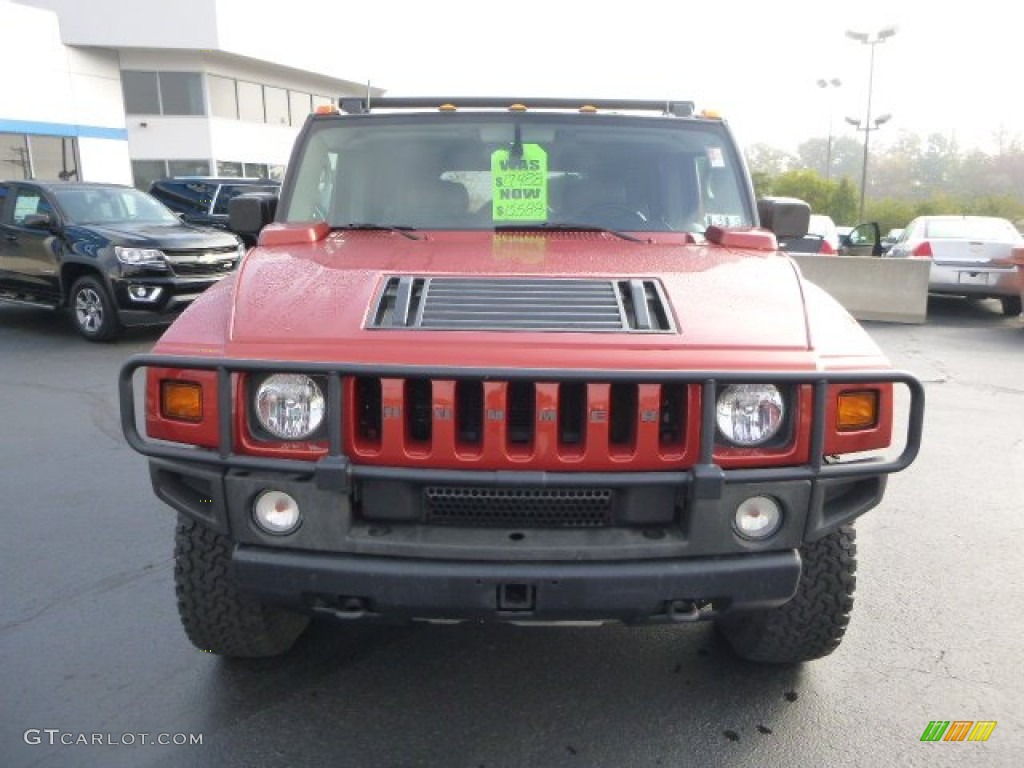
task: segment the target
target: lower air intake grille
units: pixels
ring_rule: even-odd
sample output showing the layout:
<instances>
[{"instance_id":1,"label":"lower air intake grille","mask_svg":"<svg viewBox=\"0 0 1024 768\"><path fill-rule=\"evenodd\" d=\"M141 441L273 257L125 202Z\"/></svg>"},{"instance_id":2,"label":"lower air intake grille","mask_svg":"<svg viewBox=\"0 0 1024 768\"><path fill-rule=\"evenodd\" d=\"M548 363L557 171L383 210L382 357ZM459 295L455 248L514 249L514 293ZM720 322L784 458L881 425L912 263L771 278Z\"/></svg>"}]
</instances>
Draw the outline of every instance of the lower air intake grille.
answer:
<instances>
[{"instance_id":1,"label":"lower air intake grille","mask_svg":"<svg viewBox=\"0 0 1024 768\"><path fill-rule=\"evenodd\" d=\"M482 527L489 526L591 528L611 525L613 495L610 489L496 489L476 487L447 487L428 487L424 489L424 507L427 523Z\"/></svg>"}]
</instances>

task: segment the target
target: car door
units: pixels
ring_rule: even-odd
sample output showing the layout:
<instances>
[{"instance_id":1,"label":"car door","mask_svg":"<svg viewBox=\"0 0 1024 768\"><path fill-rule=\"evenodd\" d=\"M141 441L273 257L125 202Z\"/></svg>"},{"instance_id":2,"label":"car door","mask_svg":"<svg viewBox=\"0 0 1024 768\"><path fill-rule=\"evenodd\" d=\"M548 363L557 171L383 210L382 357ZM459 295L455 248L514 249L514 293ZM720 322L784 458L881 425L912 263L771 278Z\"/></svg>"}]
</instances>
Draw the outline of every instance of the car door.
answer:
<instances>
[{"instance_id":1,"label":"car door","mask_svg":"<svg viewBox=\"0 0 1024 768\"><path fill-rule=\"evenodd\" d=\"M7 195L8 199L4 217L0 222L2 250L0 257L6 286L28 299L56 303L60 297L59 274L59 257L60 243L53 227L39 226L39 215L49 215L55 224L58 215L52 202L40 187L22 184L12 184Z\"/></svg>"},{"instance_id":2,"label":"car door","mask_svg":"<svg viewBox=\"0 0 1024 768\"><path fill-rule=\"evenodd\" d=\"M11 281L8 264L8 254L11 234L8 230L9 220L7 210L7 205L10 199L10 183L0 183L0 291L8 288Z\"/></svg>"},{"instance_id":3,"label":"car door","mask_svg":"<svg viewBox=\"0 0 1024 768\"><path fill-rule=\"evenodd\" d=\"M840 253L846 256L865 256L870 257L882 255L880 229L877 223L872 222L857 225L848 235L843 238Z\"/></svg>"}]
</instances>

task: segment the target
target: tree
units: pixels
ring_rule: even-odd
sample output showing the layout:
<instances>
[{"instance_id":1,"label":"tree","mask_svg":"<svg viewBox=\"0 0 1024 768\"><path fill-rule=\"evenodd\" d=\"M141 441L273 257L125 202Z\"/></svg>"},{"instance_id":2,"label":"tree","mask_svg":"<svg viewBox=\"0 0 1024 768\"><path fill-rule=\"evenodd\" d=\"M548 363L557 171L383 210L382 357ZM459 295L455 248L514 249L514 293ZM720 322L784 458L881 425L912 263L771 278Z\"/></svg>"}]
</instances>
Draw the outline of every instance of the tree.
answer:
<instances>
[{"instance_id":1,"label":"tree","mask_svg":"<svg viewBox=\"0 0 1024 768\"><path fill-rule=\"evenodd\" d=\"M834 183L831 200L826 212L839 224L855 224L858 211L858 191L849 178L845 177Z\"/></svg>"},{"instance_id":2,"label":"tree","mask_svg":"<svg viewBox=\"0 0 1024 768\"><path fill-rule=\"evenodd\" d=\"M795 158L788 153L765 144L753 144L746 152L746 162L752 172L762 172L772 176L776 176L795 166L797 162Z\"/></svg>"},{"instance_id":3,"label":"tree","mask_svg":"<svg viewBox=\"0 0 1024 768\"><path fill-rule=\"evenodd\" d=\"M907 132L899 133L888 146L874 142L868 170L865 221L877 221L883 230L904 227L915 216L932 214L970 214L999 216L1024 224L1024 144L1003 128L998 134L998 150L994 155L977 149L963 153L953 138L937 132L924 138ZM826 213L842 224L855 224L863 157L863 144L850 136L835 137L832 149L832 173L827 181L821 175L828 142L817 137L801 144L794 156L765 145L755 145L748 157L758 195L794 196L806 200L815 212Z\"/></svg>"}]
</instances>

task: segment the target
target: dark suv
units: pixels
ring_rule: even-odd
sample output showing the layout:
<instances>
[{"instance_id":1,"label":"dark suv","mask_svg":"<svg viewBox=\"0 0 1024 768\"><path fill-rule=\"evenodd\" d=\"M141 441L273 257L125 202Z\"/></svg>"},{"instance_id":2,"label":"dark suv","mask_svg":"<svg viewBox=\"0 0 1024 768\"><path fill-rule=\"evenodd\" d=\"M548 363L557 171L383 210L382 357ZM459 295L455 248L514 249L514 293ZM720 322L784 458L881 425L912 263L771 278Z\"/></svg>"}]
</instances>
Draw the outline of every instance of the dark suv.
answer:
<instances>
[{"instance_id":1,"label":"dark suv","mask_svg":"<svg viewBox=\"0 0 1024 768\"><path fill-rule=\"evenodd\" d=\"M70 308L79 332L89 340L102 341L114 338L122 326L169 322L192 300L235 268L245 248L236 236L188 225L150 196L129 186L74 182L0 181L0 299L54 308Z\"/></svg>"},{"instance_id":2,"label":"dark suv","mask_svg":"<svg viewBox=\"0 0 1024 768\"><path fill-rule=\"evenodd\" d=\"M182 177L158 179L151 184L149 192L173 211L181 215L184 221L198 225L229 229L228 218L228 204L231 199L241 194L262 193L275 196L279 193L280 183L269 179L257 178Z\"/></svg>"}]
</instances>

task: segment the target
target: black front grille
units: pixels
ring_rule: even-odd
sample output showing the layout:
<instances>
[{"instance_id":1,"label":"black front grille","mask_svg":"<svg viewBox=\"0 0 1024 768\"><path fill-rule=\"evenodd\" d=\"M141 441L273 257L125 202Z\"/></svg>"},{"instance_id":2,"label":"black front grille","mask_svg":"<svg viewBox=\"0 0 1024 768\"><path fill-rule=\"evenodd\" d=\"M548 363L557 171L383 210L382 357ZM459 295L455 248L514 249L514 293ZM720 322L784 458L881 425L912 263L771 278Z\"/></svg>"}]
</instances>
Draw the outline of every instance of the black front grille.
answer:
<instances>
[{"instance_id":1,"label":"black front grille","mask_svg":"<svg viewBox=\"0 0 1024 768\"><path fill-rule=\"evenodd\" d=\"M611 489L530 489L440 486L423 489L425 517L427 523L482 527L493 526L591 528L608 526L612 523L613 495Z\"/></svg>"},{"instance_id":2,"label":"black front grille","mask_svg":"<svg viewBox=\"0 0 1024 768\"><path fill-rule=\"evenodd\" d=\"M165 251L167 261L174 274L180 276L216 276L225 274L231 271L237 263L238 257L238 250L233 247L226 248Z\"/></svg>"}]
</instances>

